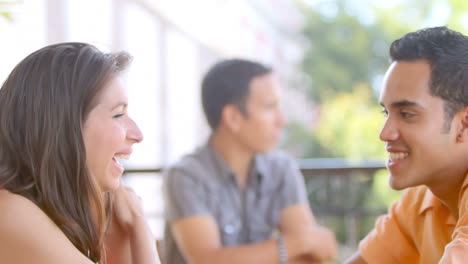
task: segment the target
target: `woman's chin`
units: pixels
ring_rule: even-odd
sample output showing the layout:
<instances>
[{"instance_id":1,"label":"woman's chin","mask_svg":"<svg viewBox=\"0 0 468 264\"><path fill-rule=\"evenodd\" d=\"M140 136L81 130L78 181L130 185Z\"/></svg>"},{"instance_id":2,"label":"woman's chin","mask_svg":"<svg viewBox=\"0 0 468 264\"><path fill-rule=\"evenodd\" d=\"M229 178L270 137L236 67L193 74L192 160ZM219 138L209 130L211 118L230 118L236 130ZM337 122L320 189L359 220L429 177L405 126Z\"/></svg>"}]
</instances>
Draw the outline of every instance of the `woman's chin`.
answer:
<instances>
[{"instance_id":1,"label":"woman's chin","mask_svg":"<svg viewBox=\"0 0 468 264\"><path fill-rule=\"evenodd\" d=\"M119 188L121 183L121 175L117 175L119 176L114 176L108 181L102 183L100 187L103 192L109 192L115 190Z\"/></svg>"}]
</instances>

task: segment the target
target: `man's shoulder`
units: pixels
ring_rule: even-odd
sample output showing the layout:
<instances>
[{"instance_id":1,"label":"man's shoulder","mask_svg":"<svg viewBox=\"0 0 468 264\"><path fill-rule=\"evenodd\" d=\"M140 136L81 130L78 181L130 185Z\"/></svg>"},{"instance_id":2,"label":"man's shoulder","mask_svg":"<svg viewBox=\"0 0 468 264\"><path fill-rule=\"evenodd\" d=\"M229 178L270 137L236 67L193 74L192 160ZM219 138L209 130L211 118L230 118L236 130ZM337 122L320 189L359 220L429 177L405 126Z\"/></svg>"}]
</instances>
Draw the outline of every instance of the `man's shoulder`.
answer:
<instances>
[{"instance_id":1,"label":"man's shoulder","mask_svg":"<svg viewBox=\"0 0 468 264\"><path fill-rule=\"evenodd\" d=\"M207 156L208 156L207 152L206 147L198 147L192 152L184 155L168 167L169 170L177 169L180 170L191 170L206 166L210 161Z\"/></svg>"},{"instance_id":2,"label":"man's shoulder","mask_svg":"<svg viewBox=\"0 0 468 264\"><path fill-rule=\"evenodd\" d=\"M195 180L200 180L204 181L209 179L214 172L214 163L212 158L210 158L208 151L205 147L199 147L191 153L187 154L183 156L165 169L164 174L166 180L176 180L180 178L191 178Z\"/></svg>"},{"instance_id":3,"label":"man's shoulder","mask_svg":"<svg viewBox=\"0 0 468 264\"><path fill-rule=\"evenodd\" d=\"M295 181L297 177L301 176L297 161L293 157L287 153L283 151L279 150L275 150L267 153L260 154L256 156L255 164L257 171L269 178L269 185L277 183L291 182Z\"/></svg>"},{"instance_id":4,"label":"man's shoulder","mask_svg":"<svg viewBox=\"0 0 468 264\"><path fill-rule=\"evenodd\" d=\"M289 154L281 150L276 150L265 153L259 154L256 157L257 161L267 166L291 166L291 165L296 163L296 160Z\"/></svg>"}]
</instances>

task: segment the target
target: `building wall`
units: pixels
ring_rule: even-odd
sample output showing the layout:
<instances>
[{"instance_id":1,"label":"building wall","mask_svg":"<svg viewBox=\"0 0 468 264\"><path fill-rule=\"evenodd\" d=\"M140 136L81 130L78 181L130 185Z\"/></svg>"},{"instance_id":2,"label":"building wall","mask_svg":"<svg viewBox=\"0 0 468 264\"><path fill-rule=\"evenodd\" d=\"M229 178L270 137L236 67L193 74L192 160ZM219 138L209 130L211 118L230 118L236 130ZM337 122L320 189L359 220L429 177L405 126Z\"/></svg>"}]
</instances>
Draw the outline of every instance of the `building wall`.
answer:
<instances>
[{"instance_id":1,"label":"building wall","mask_svg":"<svg viewBox=\"0 0 468 264\"><path fill-rule=\"evenodd\" d=\"M129 111L146 136L143 143L136 145L132 157L126 165L131 168L150 168L166 166L206 141L209 130L202 113L199 95L199 86L202 74L219 58L232 57L243 57L258 60L274 67L285 87L292 84L290 80L297 77L297 64L301 57L302 49L297 37L301 24L300 14L289 0L204 0L198 1L164 0L24 0L12 7L13 21L0 18L1 58L0 79L4 80L15 64L28 54L45 45L58 42L69 41L89 42L105 50L127 50L135 57L127 77L130 104ZM148 215L152 220L153 231L158 238L162 235L162 214L161 177L150 177L139 175L129 175L125 179L128 184L132 185L143 198ZM284 96L297 102L297 90L293 96Z\"/></svg>"}]
</instances>

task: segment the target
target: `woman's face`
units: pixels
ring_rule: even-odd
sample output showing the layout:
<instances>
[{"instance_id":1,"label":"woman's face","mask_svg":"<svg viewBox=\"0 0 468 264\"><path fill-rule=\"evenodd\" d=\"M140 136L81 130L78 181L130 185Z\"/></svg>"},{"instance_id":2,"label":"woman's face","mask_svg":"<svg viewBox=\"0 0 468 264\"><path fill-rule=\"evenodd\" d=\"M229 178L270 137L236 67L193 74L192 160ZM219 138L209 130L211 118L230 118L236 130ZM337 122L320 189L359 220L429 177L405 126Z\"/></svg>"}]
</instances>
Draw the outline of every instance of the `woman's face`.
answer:
<instances>
[{"instance_id":1,"label":"woman's face","mask_svg":"<svg viewBox=\"0 0 468 264\"><path fill-rule=\"evenodd\" d=\"M132 145L143 140L143 135L133 120L128 116L127 111L128 99L122 79L118 76L110 81L100 94L96 105L89 113L84 124L84 141L86 153L86 162L92 177L94 177L102 190L107 191L116 189L120 184L120 178L124 170L120 161L129 157L132 152Z\"/></svg>"}]
</instances>

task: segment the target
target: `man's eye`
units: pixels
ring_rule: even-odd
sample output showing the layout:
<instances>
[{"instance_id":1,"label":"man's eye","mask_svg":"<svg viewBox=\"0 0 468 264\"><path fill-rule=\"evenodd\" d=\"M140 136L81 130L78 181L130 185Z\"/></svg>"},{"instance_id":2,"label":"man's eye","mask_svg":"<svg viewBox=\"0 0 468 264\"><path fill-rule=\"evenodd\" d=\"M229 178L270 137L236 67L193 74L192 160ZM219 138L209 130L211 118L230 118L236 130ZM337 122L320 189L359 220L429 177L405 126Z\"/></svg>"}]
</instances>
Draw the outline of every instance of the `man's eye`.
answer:
<instances>
[{"instance_id":1,"label":"man's eye","mask_svg":"<svg viewBox=\"0 0 468 264\"><path fill-rule=\"evenodd\" d=\"M123 116L125 115L123 114L117 114L112 117L117 119L122 117Z\"/></svg>"},{"instance_id":2,"label":"man's eye","mask_svg":"<svg viewBox=\"0 0 468 264\"><path fill-rule=\"evenodd\" d=\"M400 115L404 118L410 118L414 116L414 114L409 112L405 112L403 111L399 113L401 114Z\"/></svg>"},{"instance_id":3,"label":"man's eye","mask_svg":"<svg viewBox=\"0 0 468 264\"><path fill-rule=\"evenodd\" d=\"M386 109L382 109L384 110L381 110L381 112L386 118L388 115L388 111Z\"/></svg>"}]
</instances>

